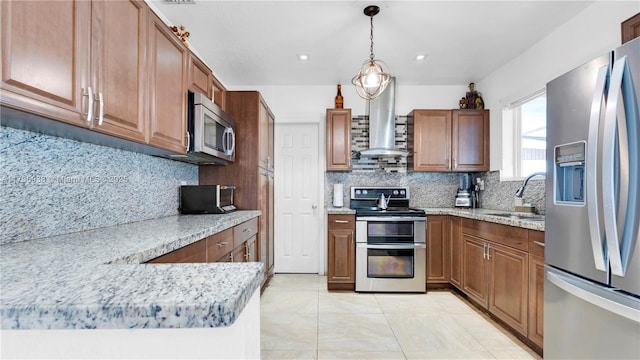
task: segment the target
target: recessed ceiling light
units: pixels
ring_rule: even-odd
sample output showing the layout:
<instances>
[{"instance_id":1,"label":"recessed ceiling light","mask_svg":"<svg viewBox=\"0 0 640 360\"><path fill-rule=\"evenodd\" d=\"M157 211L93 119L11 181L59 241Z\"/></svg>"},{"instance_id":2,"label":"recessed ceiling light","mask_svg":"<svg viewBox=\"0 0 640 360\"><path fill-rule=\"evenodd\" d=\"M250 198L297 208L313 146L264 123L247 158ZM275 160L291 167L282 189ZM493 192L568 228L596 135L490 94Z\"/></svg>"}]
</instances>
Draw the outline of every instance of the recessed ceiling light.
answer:
<instances>
[{"instance_id":1,"label":"recessed ceiling light","mask_svg":"<svg viewBox=\"0 0 640 360\"><path fill-rule=\"evenodd\" d=\"M309 56L306 54L298 54L297 56L298 60L303 61L304 61L308 60Z\"/></svg>"},{"instance_id":2,"label":"recessed ceiling light","mask_svg":"<svg viewBox=\"0 0 640 360\"><path fill-rule=\"evenodd\" d=\"M426 57L426 55L422 54L418 54L415 58L415 60L420 61L424 60Z\"/></svg>"}]
</instances>

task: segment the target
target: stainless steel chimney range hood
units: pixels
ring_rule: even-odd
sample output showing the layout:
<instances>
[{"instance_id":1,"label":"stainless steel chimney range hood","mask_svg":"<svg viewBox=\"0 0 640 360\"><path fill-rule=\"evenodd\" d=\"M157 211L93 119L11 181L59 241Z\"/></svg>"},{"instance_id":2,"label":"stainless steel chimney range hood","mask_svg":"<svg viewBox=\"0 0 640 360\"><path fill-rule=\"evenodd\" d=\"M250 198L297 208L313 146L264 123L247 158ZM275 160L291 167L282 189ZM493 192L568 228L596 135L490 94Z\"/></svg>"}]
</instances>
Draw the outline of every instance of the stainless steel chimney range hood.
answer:
<instances>
[{"instance_id":1,"label":"stainless steel chimney range hood","mask_svg":"<svg viewBox=\"0 0 640 360\"><path fill-rule=\"evenodd\" d=\"M395 149L395 77L392 77L390 83L382 94L375 98L367 101L369 109L369 148L359 152L360 157L368 157L372 158L381 157L406 157L408 154L407 150Z\"/></svg>"}]
</instances>

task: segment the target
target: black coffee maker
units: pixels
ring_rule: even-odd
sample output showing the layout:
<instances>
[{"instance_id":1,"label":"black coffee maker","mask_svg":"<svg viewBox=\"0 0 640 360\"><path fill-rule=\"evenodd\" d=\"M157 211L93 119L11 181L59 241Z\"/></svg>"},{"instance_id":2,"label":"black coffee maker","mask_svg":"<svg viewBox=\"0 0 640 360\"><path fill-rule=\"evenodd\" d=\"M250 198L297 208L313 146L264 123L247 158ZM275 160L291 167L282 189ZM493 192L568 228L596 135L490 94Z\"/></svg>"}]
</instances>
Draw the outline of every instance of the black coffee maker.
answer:
<instances>
[{"instance_id":1,"label":"black coffee maker","mask_svg":"<svg viewBox=\"0 0 640 360\"><path fill-rule=\"evenodd\" d=\"M457 192L455 198L455 207L460 208L473 208L473 179L471 174L466 173L458 175L458 187Z\"/></svg>"}]
</instances>

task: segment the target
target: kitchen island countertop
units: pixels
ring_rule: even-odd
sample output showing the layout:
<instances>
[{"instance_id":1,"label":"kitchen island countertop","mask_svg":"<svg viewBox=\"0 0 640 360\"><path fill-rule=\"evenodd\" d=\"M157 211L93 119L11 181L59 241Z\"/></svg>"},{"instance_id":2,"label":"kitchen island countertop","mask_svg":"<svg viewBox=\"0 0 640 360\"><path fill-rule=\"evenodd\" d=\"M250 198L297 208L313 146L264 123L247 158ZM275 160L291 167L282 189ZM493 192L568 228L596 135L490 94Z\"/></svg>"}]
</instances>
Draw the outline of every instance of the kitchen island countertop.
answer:
<instances>
[{"instance_id":1,"label":"kitchen island countertop","mask_svg":"<svg viewBox=\"0 0 640 360\"><path fill-rule=\"evenodd\" d=\"M0 245L1 282L0 305L1 329L122 329L145 328L193 328L224 327L233 324L251 297L260 286L265 269L263 263L201 263L179 264L143 264L149 260L259 216L260 211L238 211L230 214L218 215L178 215L28 241Z\"/></svg>"}]
</instances>

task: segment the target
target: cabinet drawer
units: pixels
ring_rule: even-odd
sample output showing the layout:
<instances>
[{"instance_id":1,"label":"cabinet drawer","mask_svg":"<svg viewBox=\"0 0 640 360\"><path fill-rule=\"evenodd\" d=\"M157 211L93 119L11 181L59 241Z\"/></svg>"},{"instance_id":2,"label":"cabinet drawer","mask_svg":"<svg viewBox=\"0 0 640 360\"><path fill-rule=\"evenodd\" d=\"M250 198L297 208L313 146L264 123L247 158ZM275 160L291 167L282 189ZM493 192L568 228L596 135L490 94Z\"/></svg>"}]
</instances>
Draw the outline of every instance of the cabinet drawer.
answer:
<instances>
[{"instance_id":1,"label":"cabinet drawer","mask_svg":"<svg viewBox=\"0 0 640 360\"><path fill-rule=\"evenodd\" d=\"M476 236L480 238L498 243L518 249L526 251L528 250L527 234L527 229L505 225L476 220L466 218L462 220L462 232L468 234Z\"/></svg>"},{"instance_id":2,"label":"cabinet drawer","mask_svg":"<svg viewBox=\"0 0 640 360\"><path fill-rule=\"evenodd\" d=\"M355 215L328 215L328 227L331 229L355 229Z\"/></svg>"},{"instance_id":3,"label":"cabinet drawer","mask_svg":"<svg viewBox=\"0 0 640 360\"><path fill-rule=\"evenodd\" d=\"M206 261L205 248L205 240L201 240L194 243L190 244L166 254L156 258L149 261L149 263L181 263L204 262Z\"/></svg>"},{"instance_id":4,"label":"cabinet drawer","mask_svg":"<svg viewBox=\"0 0 640 360\"><path fill-rule=\"evenodd\" d=\"M536 255L544 258L544 232L540 231L530 230L529 229L528 234L529 243L528 248L530 254Z\"/></svg>"},{"instance_id":5,"label":"cabinet drawer","mask_svg":"<svg viewBox=\"0 0 640 360\"><path fill-rule=\"evenodd\" d=\"M245 222L234 227L233 232L233 244L234 242L233 248L237 247L251 237L257 233L258 229L258 217L253 219Z\"/></svg>"},{"instance_id":6,"label":"cabinet drawer","mask_svg":"<svg viewBox=\"0 0 640 360\"><path fill-rule=\"evenodd\" d=\"M212 262L216 261L226 254L233 250L234 246L233 239L233 229L228 229L213 235L206 238L206 243L207 261Z\"/></svg>"}]
</instances>

